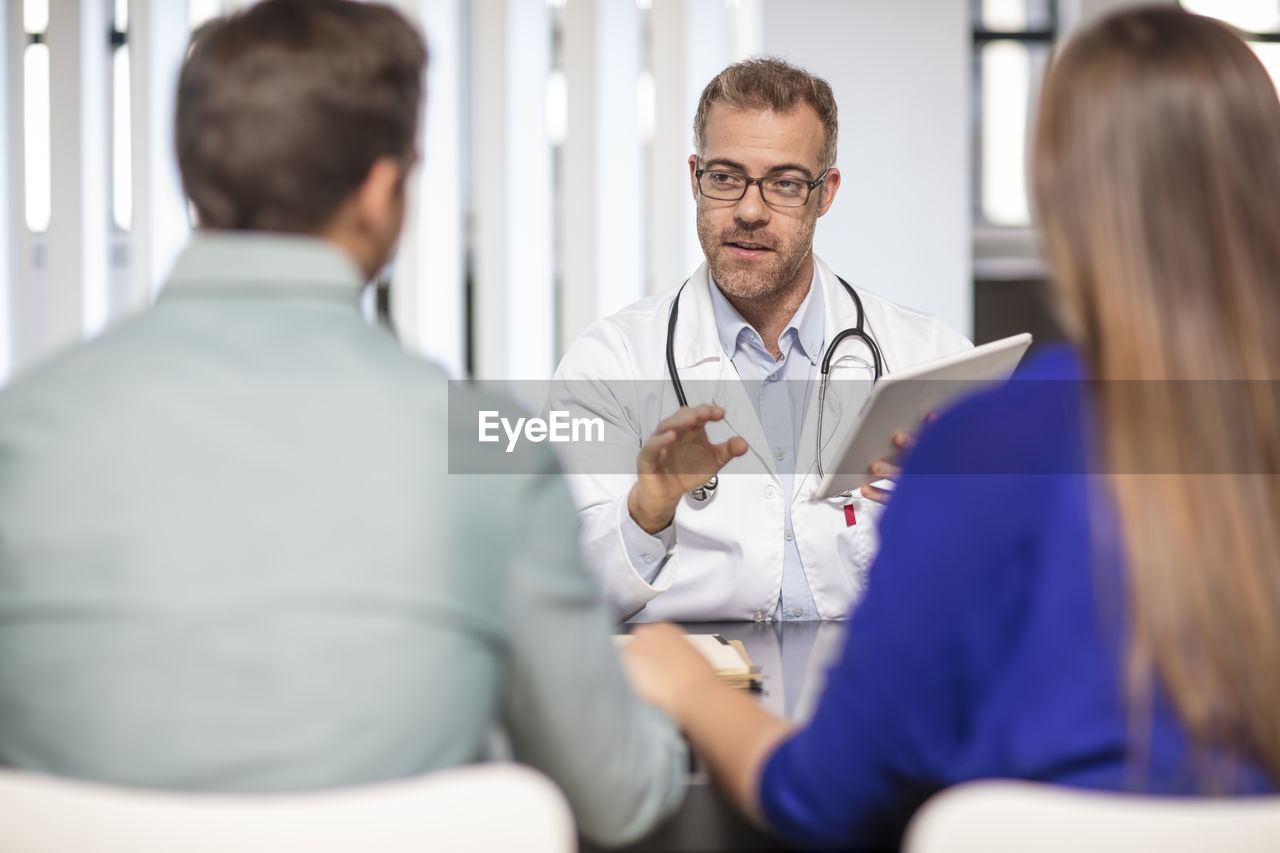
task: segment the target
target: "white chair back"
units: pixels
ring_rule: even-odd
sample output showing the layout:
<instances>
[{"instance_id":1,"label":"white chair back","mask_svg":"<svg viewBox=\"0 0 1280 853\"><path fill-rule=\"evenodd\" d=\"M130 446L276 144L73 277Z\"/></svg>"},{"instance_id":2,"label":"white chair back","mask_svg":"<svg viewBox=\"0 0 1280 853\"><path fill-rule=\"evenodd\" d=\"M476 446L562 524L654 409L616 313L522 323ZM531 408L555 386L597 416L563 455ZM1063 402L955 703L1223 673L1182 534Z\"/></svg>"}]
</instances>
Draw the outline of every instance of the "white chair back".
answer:
<instances>
[{"instance_id":1,"label":"white chair back","mask_svg":"<svg viewBox=\"0 0 1280 853\"><path fill-rule=\"evenodd\" d=\"M1275 853L1280 850L1280 797L1214 798L1157 797L1092 791L1030 782L993 780L962 784L932 797L913 817L904 840L903 853L1133 853L1137 851L1159 851L1163 853L1202 853L1221 850L1230 853Z\"/></svg>"},{"instance_id":2,"label":"white chair back","mask_svg":"<svg viewBox=\"0 0 1280 853\"><path fill-rule=\"evenodd\" d=\"M296 793L248 795L189 793L115 787L0 769L0 849L7 853L276 853L390 853L526 851L530 853L570 853L578 848L575 826L566 800L550 780L536 771L514 764L484 764L446 770L408 780L352 788Z\"/></svg>"}]
</instances>

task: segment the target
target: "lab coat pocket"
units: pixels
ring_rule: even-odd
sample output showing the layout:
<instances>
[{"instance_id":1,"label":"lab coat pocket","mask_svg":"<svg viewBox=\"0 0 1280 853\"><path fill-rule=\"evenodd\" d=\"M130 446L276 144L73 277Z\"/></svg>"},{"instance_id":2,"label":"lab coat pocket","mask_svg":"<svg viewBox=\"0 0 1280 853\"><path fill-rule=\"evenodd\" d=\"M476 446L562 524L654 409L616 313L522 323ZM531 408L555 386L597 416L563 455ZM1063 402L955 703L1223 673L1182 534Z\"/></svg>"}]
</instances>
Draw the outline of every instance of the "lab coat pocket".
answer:
<instances>
[{"instance_id":1,"label":"lab coat pocket","mask_svg":"<svg viewBox=\"0 0 1280 853\"><path fill-rule=\"evenodd\" d=\"M837 539L837 554L842 566L849 575L855 594L859 596L866 590L869 569L878 548L877 524L885 507L859 495L851 496L838 496L827 499L824 508L834 517L832 523L839 527Z\"/></svg>"}]
</instances>

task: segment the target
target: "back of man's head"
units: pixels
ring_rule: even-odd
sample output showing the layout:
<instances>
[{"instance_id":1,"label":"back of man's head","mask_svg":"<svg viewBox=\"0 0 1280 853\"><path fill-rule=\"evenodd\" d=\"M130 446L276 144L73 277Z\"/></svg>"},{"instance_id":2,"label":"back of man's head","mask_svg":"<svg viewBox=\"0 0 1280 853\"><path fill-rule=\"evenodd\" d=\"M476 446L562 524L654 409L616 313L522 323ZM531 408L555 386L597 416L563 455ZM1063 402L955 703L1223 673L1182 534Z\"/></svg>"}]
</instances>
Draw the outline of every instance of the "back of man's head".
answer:
<instances>
[{"instance_id":1,"label":"back of man's head","mask_svg":"<svg viewBox=\"0 0 1280 853\"><path fill-rule=\"evenodd\" d=\"M388 156L408 164L413 160L426 50L420 33L390 6L346 0L264 0L243 12L212 22L196 31L179 79L175 127L176 153L185 191L194 205L201 226L209 228L314 233L323 228L352 193L359 188L376 160Z\"/></svg>"}]
</instances>

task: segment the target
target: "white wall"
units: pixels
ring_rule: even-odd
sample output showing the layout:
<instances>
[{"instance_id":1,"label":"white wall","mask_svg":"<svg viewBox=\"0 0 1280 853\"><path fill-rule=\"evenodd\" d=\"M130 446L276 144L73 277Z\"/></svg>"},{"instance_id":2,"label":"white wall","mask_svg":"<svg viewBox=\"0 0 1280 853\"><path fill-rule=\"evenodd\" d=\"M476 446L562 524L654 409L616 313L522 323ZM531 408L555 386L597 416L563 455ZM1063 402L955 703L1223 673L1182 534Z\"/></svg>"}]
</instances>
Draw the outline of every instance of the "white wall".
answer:
<instances>
[{"instance_id":1,"label":"white wall","mask_svg":"<svg viewBox=\"0 0 1280 853\"><path fill-rule=\"evenodd\" d=\"M796 63L829 80L840 108L839 164L843 182L834 206L818 225L814 248L837 272L852 283L937 316L966 335L972 335L972 296L970 194L970 80L971 29L967 3L956 0L841 0L763 0L762 50Z\"/></svg>"}]
</instances>

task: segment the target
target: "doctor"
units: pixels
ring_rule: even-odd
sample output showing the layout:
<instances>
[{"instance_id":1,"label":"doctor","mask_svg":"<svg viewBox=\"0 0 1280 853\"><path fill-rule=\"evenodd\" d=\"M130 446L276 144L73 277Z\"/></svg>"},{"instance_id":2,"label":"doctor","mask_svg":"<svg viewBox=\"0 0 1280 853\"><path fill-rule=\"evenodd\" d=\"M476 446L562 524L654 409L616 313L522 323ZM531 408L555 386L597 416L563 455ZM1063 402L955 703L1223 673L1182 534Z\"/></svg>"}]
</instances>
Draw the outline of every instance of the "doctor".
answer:
<instances>
[{"instance_id":1,"label":"doctor","mask_svg":"<svg viewBox=\"0 0 1280 853\"><path fill-rule=\"evenodd\" d=\"M582 522L583 547L617 616L638 621L843 619L865 585L865 570L876 551L875 523L885 494L873 488L859 495L812 500L818 478L816 385L829 347L831 388L822 416L823 460L830 470L842 434L877 375L969 347L968 341L936 320L863 290L848 288L811 250L816 221L830 209L841 183L836 160L837 110L827 82L774 58L731 64L701 94L694 125L696 152L688 161L698 234L707 261L688 280L593 324L570 348L557 370L548 408L602 419L615 446L627 454L626 468L566 462Z\"/></svg>"}]
</instances>

